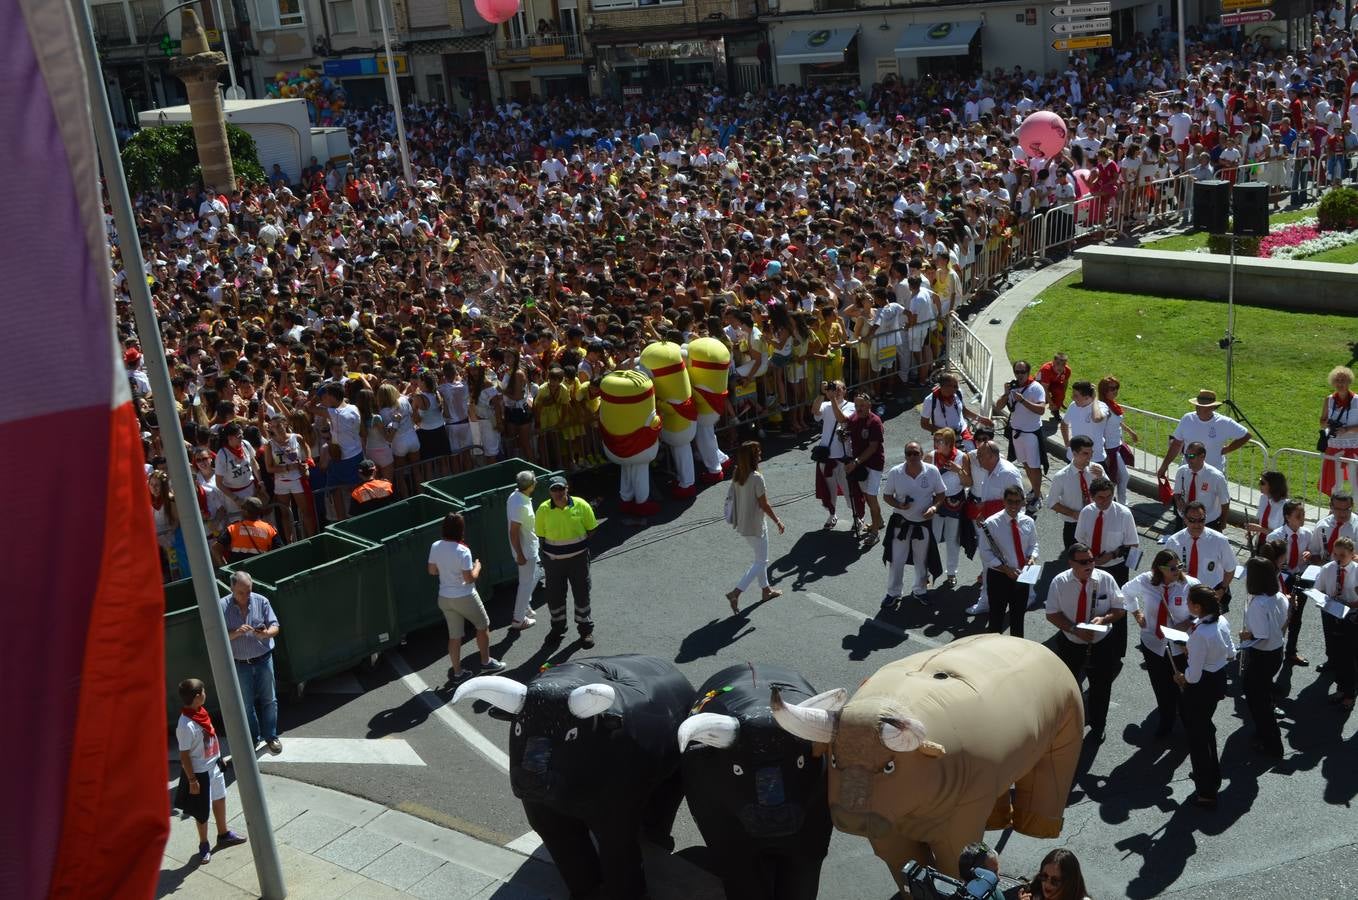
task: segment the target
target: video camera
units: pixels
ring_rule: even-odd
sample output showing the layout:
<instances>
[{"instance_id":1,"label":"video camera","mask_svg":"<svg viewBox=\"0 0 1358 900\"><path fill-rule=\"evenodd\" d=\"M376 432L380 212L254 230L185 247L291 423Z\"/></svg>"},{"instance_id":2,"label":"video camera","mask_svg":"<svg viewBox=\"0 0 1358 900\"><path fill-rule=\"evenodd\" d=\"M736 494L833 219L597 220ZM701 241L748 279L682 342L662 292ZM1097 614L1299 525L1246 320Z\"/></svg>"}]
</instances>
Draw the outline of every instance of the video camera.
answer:
<instances>
[{"instance_id":1,"label":"video camera","mask_svg":"<svg viewBox=\"0 0 1358 900\"><path fill-rule=\"evenodd\" d=\"M911 900L1002 900L1004 894L998 885L999 877L989 869L979 868L973 870L974 877L966 883L946 875L931 867L924 866L912 860L902 868L902 879L908 890Z\"/></svg>"}]
</instances>

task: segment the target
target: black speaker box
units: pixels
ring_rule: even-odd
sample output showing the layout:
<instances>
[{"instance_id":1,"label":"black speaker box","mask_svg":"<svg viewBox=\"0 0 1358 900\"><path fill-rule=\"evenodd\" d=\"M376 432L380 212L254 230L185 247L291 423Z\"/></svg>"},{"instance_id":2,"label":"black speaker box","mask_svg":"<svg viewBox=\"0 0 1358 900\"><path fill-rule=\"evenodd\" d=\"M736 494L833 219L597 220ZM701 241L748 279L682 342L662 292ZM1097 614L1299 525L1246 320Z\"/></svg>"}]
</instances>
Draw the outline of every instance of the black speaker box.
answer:
<instances>
[{"instance_id":1,"label":"black speaker box","mask_svg":"<svg viewBox=\"0 0 1358 900\"><path fill-rule=\"evenodd\" d=\"M1269 186L1262 182L1236 183L1232 192L1232 209L1234 233L1242 236L1263 237L1269 235Z\"/></svg>"},{"instance_id":2,"label":"black speaker box","mask_svg":"<svg viewBox=\"0 0 1358 900\"><path fill-rule=\"evenodd\" d=\"M1193 186L1193 198L1192 211L1194 228L1207 231L1212 234L1224 234L1228 229L1228 224L1231 190L1230 182L1222 180L1206 180L1197 182Z\"/></svg>"}]
</instances>

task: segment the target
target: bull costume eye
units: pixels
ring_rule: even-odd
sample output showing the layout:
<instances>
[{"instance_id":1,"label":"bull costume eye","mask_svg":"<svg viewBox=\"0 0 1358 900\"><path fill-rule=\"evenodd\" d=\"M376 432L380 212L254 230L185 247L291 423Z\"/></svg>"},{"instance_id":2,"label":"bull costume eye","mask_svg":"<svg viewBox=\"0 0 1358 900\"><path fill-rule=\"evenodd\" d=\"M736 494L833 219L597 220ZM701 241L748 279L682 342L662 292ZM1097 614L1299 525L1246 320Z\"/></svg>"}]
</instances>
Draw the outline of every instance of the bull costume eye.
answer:
<instances>
[{"instance_id":1,"label":"bull costume eye","mask_svg":"<svg viewBox=\"0 0 1358 900\"><path fill-rule=\"evenodd\" d=\"M578 727L573 727L567 731L564 737L564 741L569 742L573 741L577 739L579 730Z\"/></svg>"},{"instance_id":2,"label":"bull costume eye","mask_svg":"<svg viewBox=\"0 0 1358 900\"><path fill-rule=\"evenodd\" d=\"M522 733L522 725L519 721L514 724L514 732L515 736L520 736Z\"/></svg>"},{"instance_id":3,"label":"bull costume eye","mask_svg":"<svg viewBox=\"0 0 1358 900\"><path fill-rule=\"evenodd\" d=\"M739 776L743 776L744 772L742 767L738 764L733 764L732 769L734 775Z\"/></svg>"},{"instance_id":4,"label":"bull costume eye","mask_svg":"<svg viewBox=\"0 0 1358 900\"><path fill-rule=\"evenodd\" d=\"M799 770L804 768L805 764L805 759L804 755L801 755L797 758L796 765Z\"/></svg>"},{"instance_id":5,"label":"bull costume eye","mask_svg":"<svg viewBox=\"0 0 1358 900\"><path fill-rule=\"evenodd\" d=\"M884 774L892 774L895 770L896 766L894 760L889 760L885 765L882 770Z\"/></svg>"}]
</instances>

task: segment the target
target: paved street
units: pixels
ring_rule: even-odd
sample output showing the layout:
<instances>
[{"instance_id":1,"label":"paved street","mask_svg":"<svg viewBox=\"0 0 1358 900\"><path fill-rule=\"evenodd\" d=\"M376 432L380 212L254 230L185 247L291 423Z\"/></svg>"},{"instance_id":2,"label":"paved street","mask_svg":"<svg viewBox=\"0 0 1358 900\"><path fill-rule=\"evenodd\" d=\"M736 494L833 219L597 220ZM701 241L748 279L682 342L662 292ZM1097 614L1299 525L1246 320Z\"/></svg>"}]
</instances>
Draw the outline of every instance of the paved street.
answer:
<instances>
[{"instance_id":1,"label":"paved street","mask_svg":"<svg viewBox=\"0 0 1358 900\"><path fill-rule=\"evenodd\" d=\"M1064 843L1080 856L1093 897L1189 895L1203 898L1300 892L1320 897L1354 896L1352 862L1358 836L1351 807L1358 790L1354 723L1324 701L1331 682L1310 668L1292 671L1283 728L1289 757L1268 769L1250 751L1245 705L1228 697L1216 714L1226 781L1215 813L1178 807L1193 792L1182 729L1170 743L1152 743L1153 700L1133 639L1114 693L1106 742L1087 755L1071 798L1064 835L1059 843L991 833L987 839L1001 844L1005 873L1030 876L1045 851ZM804 449L772 441L764 470L771 498L789 527L785 536L772 536L772 575L785 596L730 617L723 596L748 564L746 547L720 519L724 487L706 489L687 509L669 503L663 516L640 532L606 520L597 534L593 580L599 654L644 652L672 658L695 685L723 666L743 659L779 663L801 670L819 690L840 686L852 689L878 666L982 628L962 613L975 598L978 563L964 561L958 589L881 619L875 617L886 579L879 546L860 554L843 518L836 533L820 531L825 513L811 494L812 466ZM265 756L263 770L351 793L492 842L530 851L536 844L505 774L508 726L482 704L451 707L434 691L446 678L445 635L441 628L420 633L373 669L312 686L303 700L283 704L284 743L297 738L389 738L403 740L424 765L344 762L274 762ZM862 838L836 834L822 877L823 898L889 897L894 892L889 874ZM509 663L511 676L527 680L544 664L582 653L577 643L545 652L546 610L541 609L538 627L519 635L504 631L510 602L503 594L493 604L495 655ZM889 465L900 461L905 441L921 436L916 415L894 407L888 423ZM677 854L701 869L705 850L685 809L675 832ZM1153 550L1160 506L1134 499L1145 548ZM1309 612L1301 651L1315 663L1323 660L1318 615ZM1055 557L1061 527L1045 512L1038 517L1045 559ZM1054 634L1039 610L1028 613L1029 636L1042 640ZM580 494L613 505L608 484L585 484ZM690 897L710 894L710 881L694 871ZM1239 628L1239 603L1229 618Z\"/></svg>"}]
</instances>

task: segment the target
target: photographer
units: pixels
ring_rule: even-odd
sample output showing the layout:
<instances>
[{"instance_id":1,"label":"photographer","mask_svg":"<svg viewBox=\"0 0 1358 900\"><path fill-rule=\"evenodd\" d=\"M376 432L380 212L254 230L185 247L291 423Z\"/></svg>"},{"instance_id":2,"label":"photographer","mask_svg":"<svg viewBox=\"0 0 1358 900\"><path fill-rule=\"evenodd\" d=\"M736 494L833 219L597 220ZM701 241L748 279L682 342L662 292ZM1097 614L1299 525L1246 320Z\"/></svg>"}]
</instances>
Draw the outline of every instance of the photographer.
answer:
<instances>
[{"instance_id":1,"label":"photographer","mask_svg":"<svg viewBox=\"0 0 1358 900\"><path fill-rule=\"evenodd\" d=\"M1040 436L1042 416L1046 409L1046 393L1041 383L1032 377L1030 363L1021 359L1013 364L1014 380L1006 383L1004 391L994 404L993 412L997 414L1008 410L1010 450L1015 462L1026 471L1031 490L1025 500L1027 513L1032 516L1040 505L1042 477L1042 453Z\"/></svg>"},{"instance_id":2,"label":"photographer","mask_svg":"<svg viewBox=\"0 0 1358 900\"><path fill-rule=\"evenodd\" d=\"M958 859L959 878L954 879L933 868L912 861L903 868L902 875L910 900L1012 900L1016 900L1027 887L1025 883L1011 877L1000 875L1000 860L998 854L983 841L976 841L963 848Z\"/></svg>"},{"instance_id":3,"label":"photographer","mask_svg":"<svg viewBox=\"0 0 1358 900\"><path fill-rule=\"evenodd\" d=\"M846 389L843 381L822 382L821 389L823 399L815 415L821 423L822 431L819 442L812 450L812 458L816 463L816 496L830 513L822 528L832 531L837 525L837 497L841 494L845 496L855 525L860 528L864 509L864 501L857 482L848 478L845 464L853 459L847 425L849 418L854 412L854 406L845 399Z\"/></svg>"},{"instance_id":4,"label":"photographer","mask_svg":"<svg viewBox=\"0 0 1358 900\"><path fill-rule=\"evenodd\" d=\"M1349 460L1358 460L1358 404L1352 391L1353 373L1348 367L1338 366L1330 372L1328 382L1333 392L1325 398L1320 421L1321 430L1317 450L1326 454L1319 489L1327 495L1347 481L1351 484L1358 476L1358 465Z\"/></svg>"}]
</instances>

